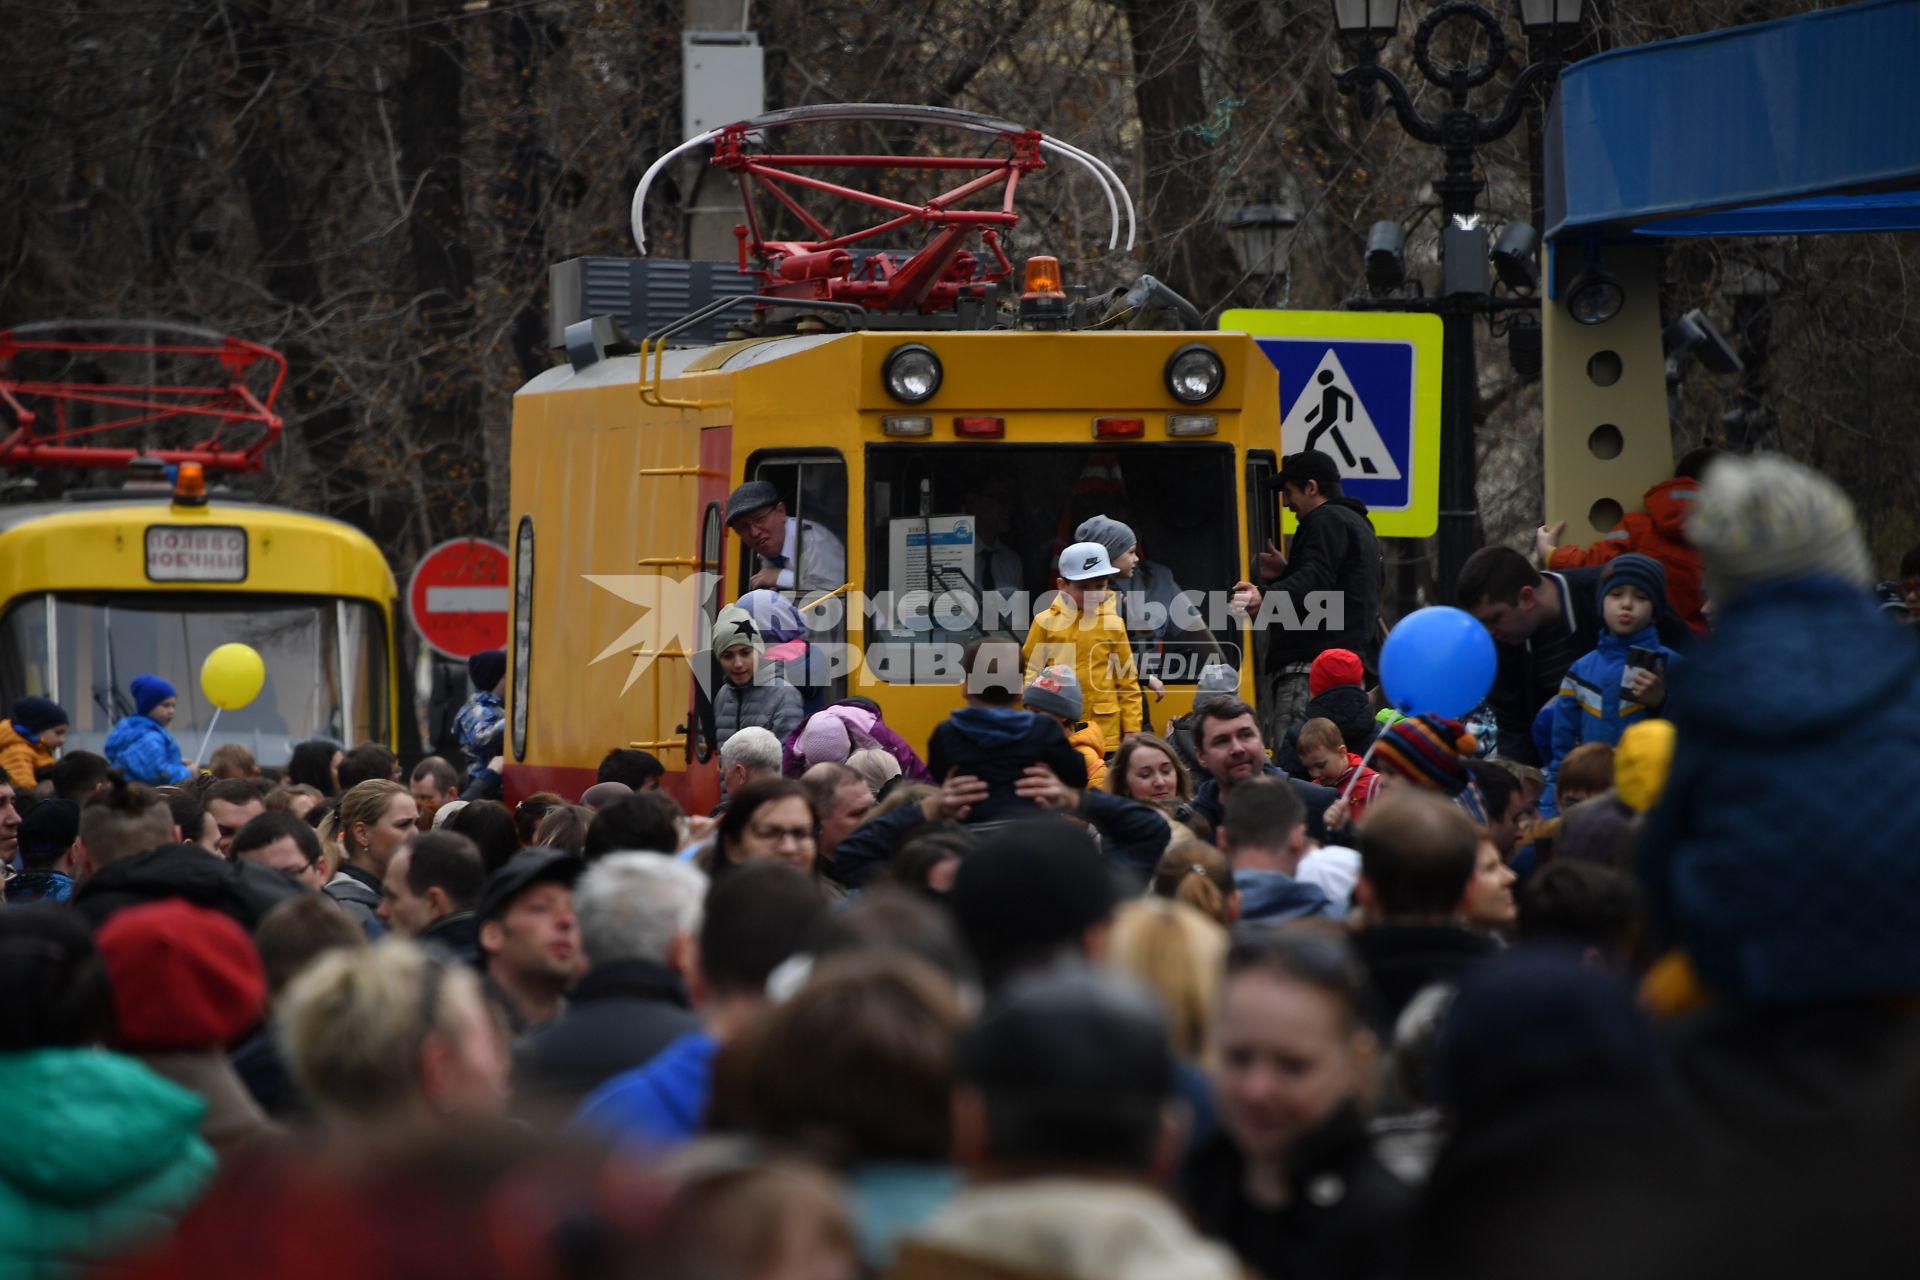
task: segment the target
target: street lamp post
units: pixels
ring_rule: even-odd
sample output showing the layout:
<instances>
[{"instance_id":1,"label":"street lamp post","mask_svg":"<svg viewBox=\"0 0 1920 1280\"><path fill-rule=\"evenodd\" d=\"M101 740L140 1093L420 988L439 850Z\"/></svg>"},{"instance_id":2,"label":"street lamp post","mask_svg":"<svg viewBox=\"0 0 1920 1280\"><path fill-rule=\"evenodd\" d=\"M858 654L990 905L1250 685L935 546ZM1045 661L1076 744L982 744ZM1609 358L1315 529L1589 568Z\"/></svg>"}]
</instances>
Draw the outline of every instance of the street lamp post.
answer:
<instances>
[{"instance_id":1,"label":"street lamp post","mask_svg":"<svg viewBox=\"0 0 1920 1280\"><path fill-rule=\"evenodd\" d=\"M1362 113L1372 111L1375 88L1384 88L1403 129L1415 139L1442 149L1445 170L1433 184L1443 212L1441 247L1443 289L1439 297L1354 300L1357 309L1430 311L1441 315L1444 328L1438 589L1449 600L1462 564L1481 542L1475 487L1476 462L1477 372L1474 344L1476 320L1512 310L1537 308L1537 298L1491 297L1488 236L1476 207L1486 182L1477 173L1478 149L1507 135L1521 121L1537 87L1558 75L1560 43L1580 25L1580 0L1519 0L1521 25L1532 46L1546 49L1544 56L1521 71L1492 115L1480 115L1472 106L1473 91L1491 81L1505 61L1510 43L1499 18L1475 0L1448 0L1428 13L1415 28L1411 56L1423 79L1447 94L1447 108L1434 119L1420 113L1403 79L1375 61L1380 46L1397 30L1398 0L1332 0L1336 25L1359 64L1335 76L1341 93L1357 96ZM1489 44L1482 62L1437 65L1432 48L1435 34L1450 23L1477 26Z\"/></svg>"},{"instance_id":2,"label":"street lamp post","mask_svg":"<svg viewBox=\"0 0 1920 1280\"><path fill-rule=\"evenodd\" d=\"M1269 195L1255 202L1237 207L1223 219L1222 225L1235 249L1247 274L1260 280L1261 304L1265 304L1270 281L1275 277L1288 275L1288 266L1278 259L1285 234L1299 224L1300 214L1292 204Z\"/></svg>"}]
</instances>

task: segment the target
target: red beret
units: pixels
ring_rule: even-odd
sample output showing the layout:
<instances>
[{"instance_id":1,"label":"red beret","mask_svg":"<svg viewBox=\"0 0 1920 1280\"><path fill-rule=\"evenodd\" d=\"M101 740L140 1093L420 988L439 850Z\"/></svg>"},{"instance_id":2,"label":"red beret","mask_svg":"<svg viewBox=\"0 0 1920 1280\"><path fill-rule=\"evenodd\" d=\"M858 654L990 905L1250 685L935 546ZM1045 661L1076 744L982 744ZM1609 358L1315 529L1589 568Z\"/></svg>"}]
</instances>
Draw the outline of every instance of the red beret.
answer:
<instances>
[{"instance_id":1,"label":"red beret","mask_svg":"<svg viewBox=\"0 0 1920 1280\"><path fill-rule=\"evenodd\" d=\"M263 967L253 942L239 924L223 914L193 906L178 898L117 911L98 931L95 944L104 961L112 988L116 1030L113 1047L133 1051L201 1050L226 1047L258 1022L265 1007L266 983Z\"/></svg>"},{"instance_id":2,"label":"red beret","mask_svg":"<svg viewBox=\"0 0 1920 1280\"><path fill-rule=\"evenodd\" d=\"M1359 686L1363 684L1364 674L1363 664L1357 654L1345 649L1327 649L1313 660L1309 673L1309 689L1311 697L1318 697L1332 688L1347 685Z\"/></svg>"}]
</instances>

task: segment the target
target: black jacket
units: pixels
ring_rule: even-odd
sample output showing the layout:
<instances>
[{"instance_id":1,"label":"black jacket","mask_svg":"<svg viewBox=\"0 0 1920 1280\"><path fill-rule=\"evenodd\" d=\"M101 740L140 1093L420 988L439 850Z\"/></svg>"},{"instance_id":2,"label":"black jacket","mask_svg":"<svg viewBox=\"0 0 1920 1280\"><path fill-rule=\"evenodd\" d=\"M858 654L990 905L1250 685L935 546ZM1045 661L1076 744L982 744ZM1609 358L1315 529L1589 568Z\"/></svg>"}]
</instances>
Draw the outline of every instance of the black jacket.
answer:
<instances>
[{"instance_id":1,"label":"black jacket","mask_svg":"<svg viewBox=\"0 0 1920 1280\"><path fill-rule=\"evenodd\" d=\"M1325 842L1327 838L1324 816L1325 811L1338 797L1334 790L1303 779L1291 777L1278 767L1268 763L1263 776L1286 780L1301 798L1306 811L1306 831L1312 839ZM1206 775L1192 803L1193 810L1206 819L1217 834L1223 824L1227 800L1221 796L1217 780Z\"/></svg>"},{"instance_id":2,"label":"black jacket","mask_svg":"<svg viewBox=\"0 0 1920 1280\"><path fill-rule=\"evenodd\" d=\"M1266 630L1268 669L1310 660L1329 648L1345 648L1359 655L1369 668L1376 666L1378 651L1378 612L1384 585L1384 557L1363 503L1344 497L1329 500L1300 519L1289 548L1286 571L1266 586L1267 593L1282 592L1292 598L1292 616L1305 623L1312 619L1307 596L1315 592L1342 592L1339 629L1291 629L1277 624Z\"/></svg>"},{"instance_id":3,"label":"black jacket","mask_svg":"<svg viewBox=\"0 0 1920 1280\"><path fill-rule=\"evenodd\" d=\"M1034 763L1046 763L1066 786L1083 788L1087 785L1086 762L1054 719L1015 708L968 707L962 708L934 728L929 740L927 764L937 786L953 771L978 777L989 786L989 796L969 812L970 823L1036 816L1040 807L1013 792L1025 768Z\"/></svg>"},{"instance_id":4,"label":"black jacket","mask_svg":"<svg viewBox=\"0 0 1920 1280\"><path fill-rule=\"evenodd\" d=\"M1456 983L1467 969L1497 952L1496 944L1483 935L1455 925L1378 924L1356 932L1351 938L1370 979L1373 1022L1384 1044L1391 1044L1393 1029L1402 1011L1422 989L1437 983Z\"/></svg>"},{"instance_id":5,"label":"black jacket","mask_svg":"<svg viewBox=\"0 0 1920 1280\"><path fill-rule=\"evenodd\" d=\"M515 1051L516 1081L536 1097L564 1102L570 1107L612 1076L643 1065L674 1040L701 1026L689 1006L681 978L664 966L640 958L593 966L570 993L568 1006L557 1020L528 1037Z\"/></svg>"},{"instance_id":6,"label":"black jacket","mask_svg":"<svg viewBox=\"0 0 1920 1280\"><path fill-rule=\"evenodd\" d=\"M1378 734L1380 727L1367 692L1359 686L1344 685L1331 688L1309 702L1299 723L1291 726L1273 756L1274 763L1290 775L1303 778L1307 776L1299 760L1297 743L1300 729L1308 719L1323 718L1331 720L1341 732L1347 751L1364 756Z\"/></svg>"},{"instance_id":7,"label":"black jacket","mask_svg":"<svg viewBox=\"0 0 1920 1280\"><path fill-rule=\"evenodd\" d=\"M1083 788L1078 809L1071 815L1085 821L1100 835L1102 853L1111 863L1126 871L1136 885L1145 884L1170 839L1171 829L1164 815L1156 807L1102 790ZM837 879L849 888L859 888L874 880L897 851L927 823L920 805L906 805L863 823L837 845L833 861Z\"/></svg>"},{"instance_id":8,"label":"black jacket","mask_svg":"<svg viewBox=\"0 0 1920 1280\"><path fill-rule=\"evenodd\" d=\"M1369 1280L1396 1275L1406 1230L1416 1203L1416 1194L1375 1159L1363 1123L1349 1103L1295 1143L1287 1158L1288 1204L1274 1211L1254 1205L1245 1195L1243 1158L1224 1132L1196 1150L1186 1169L1186 1198L1197 1226L1207 1235L1228 1244L1245 1264L1269 1280Z\"/></svg>"},{"instance_id":9,"label":"black jacket","mask_svg":"<svg viewBox=\"0 0 1920 1280\"><path fill-rule=\"evenodd\" d=\"M308 891L286 874L251 860L229 861L196 844L169 844L101 867L76 890L71 903L96 927L120 909L175 898L226 914L252 933L269 910Z\"/></svg>"},{"instance_id":10,"label":"black jacket","mask_svg":"<svg viewBox=\"0 0 1920 1280\"><path fill-rule=\"evenodd\" d=\"M418 935L417 942L438 945L461 961L478 970L483 969L484 965L477 938L479 922L472 911L456 911L437 919Z\"/></svg>"},{"instance_id":11,"label":"black jacket","mask_svg":"<svg viewBox=\"0 0 1920 1280\"><path fill-rule=\"evenodd\" d=\"M293 1081L284 1058L279 1051L271 1023L260 1027L229 1052L229 1061L249 1093L267 1114L277 1119L303 1119L311 1114L304 1096Z\"/></svg>"}]
</instances>

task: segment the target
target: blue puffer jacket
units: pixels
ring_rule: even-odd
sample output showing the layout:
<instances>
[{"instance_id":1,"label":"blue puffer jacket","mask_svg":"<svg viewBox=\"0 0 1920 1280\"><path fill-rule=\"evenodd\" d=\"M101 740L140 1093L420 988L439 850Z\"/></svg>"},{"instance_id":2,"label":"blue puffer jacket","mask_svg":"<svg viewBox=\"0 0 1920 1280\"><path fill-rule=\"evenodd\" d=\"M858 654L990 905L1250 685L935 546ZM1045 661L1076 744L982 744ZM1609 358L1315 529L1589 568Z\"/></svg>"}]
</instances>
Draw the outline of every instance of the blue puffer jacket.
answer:
<instances>
[{"instance_id":1,"label":"blue puffer jacket","mask_svg":"<svg viewBox=\"0 0 1920 1280\"><path fill-rule=\"evenodd\" d=\"M186 767L180 747L163 726L145 715L128 715L118 721L109 733L103 753L112 767L121 771L128 779L154 785L178 784L192 777L194 773Z\"/></svg>"},{"instance_id":2,"label":"blue puffer jacket","mask_svg":"<svg viewBox=\"0 0 1920 1280\"><path fill-rule=\"evenodd\" d=\"M1881 617L1867 593L1833 578L1809 577L1752 586L1720 612L1714 633L1675 675L1666 709L1678 734L1669 779L1644 836L1641 860L1657 930L1686 951L1702 980L1720 996L1744 1004L1797 1004L1920 992L1920 858L1913 856L1913 833L1920 828L1920 649L1909 634ZM1851 765L1871 779L1869 802L1847 771Z\"/></svg>"},{"instance_id":3,"label":"blue puffer jacket","mask_svg":"<svg viewBox=\"0 0 1920 1280\"><path fill-rule=\"evenodd\" d=\"M1661 644L1656 629L1651 625L1624 638L1609 631L1602 634L1594 650L1571 665L1558 694L1551 704L1550 752L1546 771L1547 789L1541 801L1541 812L1550 816L1557 811L1557 772L1562 759L1577 746L1594 741L1615 745L1627 727L1658 714L1626 694L1620 685L1629 651L1633 646L1661 653L1669 681L1676 666L1676 654Z\"/></svg>"}]
</instances>

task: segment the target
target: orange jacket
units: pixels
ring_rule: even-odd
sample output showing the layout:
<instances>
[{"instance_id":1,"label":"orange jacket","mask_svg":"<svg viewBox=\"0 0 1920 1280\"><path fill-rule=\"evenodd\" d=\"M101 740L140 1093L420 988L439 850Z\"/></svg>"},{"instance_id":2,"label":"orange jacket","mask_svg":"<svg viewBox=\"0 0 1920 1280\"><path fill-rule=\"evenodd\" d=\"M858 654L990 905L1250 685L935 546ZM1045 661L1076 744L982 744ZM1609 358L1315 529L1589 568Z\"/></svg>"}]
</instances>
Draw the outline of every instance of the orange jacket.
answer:
<instances>
[{"instance_id":1,"label":"orange jacket","mask_svg":"<svg viewBox=\"0 0 1920 1280\"><path fill-rule=\"evenodd\" d=\"M1698 634L1705 634L1703 569L1700 555L1685 538L1685 522L1698 493L1698 480L1677 476L1656 485L1643 494L1643 511L1628 512L1616 529L1587 547L1558 547L1550 554L1547 567L1554 570L1599 565L1628 552L1644 553L1660 562L1667 573L1668 600L1675 613Z\"/></svg>"},{"instance_id":2,"label":"orange jacket","mask_svg":"<svg viewBox=\"0 0 1920 1280\"><path fill-rule=\"evenodd\" d=\"M50 767L54 762L53 754L41 744L30 742L15 729L10 720L0 720L0 766L20 793L29 793L36 787L36 771L40 768Z\"/></svg>"},{"instance_id":3,"label":"orange jacket","mask_svg":"<svg viewBox=\"0 0 1920 1280\"><path fill-rule=\"evenodd\" d=\"M1092 723L1083 723L1069 730L1068 740L1083 757L1087 768L1089 789L1104 789L1107 770L1105 762L1105 739L1100 726Z\"/></svg>"}]
</instances>

